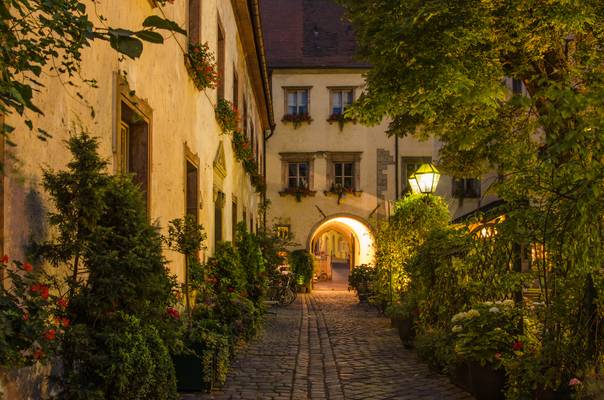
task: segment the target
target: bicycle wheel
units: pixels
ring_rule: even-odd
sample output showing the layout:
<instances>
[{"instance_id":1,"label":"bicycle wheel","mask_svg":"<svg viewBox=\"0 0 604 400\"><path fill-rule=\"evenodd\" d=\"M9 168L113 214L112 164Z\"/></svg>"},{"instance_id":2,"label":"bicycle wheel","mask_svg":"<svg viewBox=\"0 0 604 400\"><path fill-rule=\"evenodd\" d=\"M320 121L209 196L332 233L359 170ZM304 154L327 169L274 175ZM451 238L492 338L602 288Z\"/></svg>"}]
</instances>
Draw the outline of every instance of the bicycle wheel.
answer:
<instances>
[{"instance_id":1,"label":"bicycle wheel","mask_svg":"<svg viewBox=\"0 0 604 400\"><path fill-rule=\"evenodd\" d=\"M279 299L279 304L283 306L286 306L291 304L296 298L296 293L289 288L290 287L285 287L281 293L281 295Z\"/></svg>"}]
</instances>

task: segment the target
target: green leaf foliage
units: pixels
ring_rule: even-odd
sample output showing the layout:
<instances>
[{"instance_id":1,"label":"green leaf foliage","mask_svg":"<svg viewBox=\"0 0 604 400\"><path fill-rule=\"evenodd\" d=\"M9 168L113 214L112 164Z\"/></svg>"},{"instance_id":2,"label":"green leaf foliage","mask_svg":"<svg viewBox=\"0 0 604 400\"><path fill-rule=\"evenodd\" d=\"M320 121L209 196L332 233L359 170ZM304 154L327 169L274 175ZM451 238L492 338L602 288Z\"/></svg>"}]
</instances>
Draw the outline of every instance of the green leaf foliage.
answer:
<instances>
[{"instance_id":1,"label":"green leaf foliage","mask_svg":"<svg viewBox=\"0 0 604 400\"><path fill-rule=\"evenodd\" d=\"M531 317L538 349L527 375L552 388L566 385L571 376L590 376L602 364L604 355L603 325L604 317L602 262L604 253L604 109L600 106L604 95L604 28L604 2L592 0L578 2L508 1L458 1L338 0L344 6L357 34L360 55L374 66L367 74L366 91L350 111L351 116L367 123L379 123L385 116L390 119L389 134L437 138L442 144L439 157L442 169L455 176L477 176L490 170L500 175L488 189L506 202L506 222L497 226L498 238L473 247L457 266L475 282L464 286L473 294L481 287L485 295L500 296L518 286L522 280L513 269L520 248L524 248L531 263L526 275L531 278L537 297L526 303L539 309ZM532 396L525 381L523 390L510 391L518 398ZM516 80L517 91L511 91L510 79Z\"/></svg>"}]
</instances>

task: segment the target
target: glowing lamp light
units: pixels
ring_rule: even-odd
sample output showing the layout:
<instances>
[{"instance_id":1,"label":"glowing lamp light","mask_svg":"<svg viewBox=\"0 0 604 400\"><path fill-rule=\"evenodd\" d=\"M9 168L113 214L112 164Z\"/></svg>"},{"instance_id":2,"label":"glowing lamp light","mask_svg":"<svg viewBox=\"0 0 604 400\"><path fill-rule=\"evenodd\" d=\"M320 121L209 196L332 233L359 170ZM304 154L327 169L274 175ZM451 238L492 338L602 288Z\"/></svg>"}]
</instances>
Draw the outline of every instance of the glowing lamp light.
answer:
<instances>
[{"instance_id":1,"label":"glowing lamp light","mask_svg":"<svg viewBox=\"0 0 604 400\"><path fill-rule=\"evenodd\" d=\"M438 170L430 163L423 164L410 176L409 181L410 186L414 194L415 193L430 194L435 192L438 183L440 178L440 174Z\"/></svg>"}]
</instances>

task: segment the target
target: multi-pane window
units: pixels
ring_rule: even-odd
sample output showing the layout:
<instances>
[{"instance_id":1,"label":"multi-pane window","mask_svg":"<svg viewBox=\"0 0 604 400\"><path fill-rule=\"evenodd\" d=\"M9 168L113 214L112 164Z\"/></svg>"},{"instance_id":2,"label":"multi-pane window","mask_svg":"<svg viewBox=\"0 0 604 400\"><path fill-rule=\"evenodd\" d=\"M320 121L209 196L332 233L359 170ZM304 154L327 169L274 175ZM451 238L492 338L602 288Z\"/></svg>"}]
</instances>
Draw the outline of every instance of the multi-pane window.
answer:
<instances>
[{"instance_id":1,"label":"multi-pane window","mask_svg":"<svg viewBox=\"0 0 604 400\"><path fill-rule=\"evenodd\" d=\"M201 37L201 0L189 0L189 13L188 17L189 33L189 42L192 44L196 44L200 43Z\"/></svg>"},{"instance_id":2,"label":"multi-pane window","mask_svg":"<svg viewBox=\"0 0 604 400\"><path fill-rule=\"evenodd\" d=\"M218 20L217 31L218 29L217 42L217 57L216 57L218 77L217 94L219 99L225 98L225 82L224 84L225 76L225 35L220 20Z\"/></svg>"},{"instance_id":3,"label":"multi-pane window","mask_svg":"<svg viewBox=\"0 0 604 400\"><path fill-rule=\"evenodd\" d=\"M288 188L294 189L297 188L308 188L309 176L309 167L308 162L288 162Z\"/></svg>"},{"instance_id":4,"label":"multi-pane window","mask_svg":"<svg viewBox=\"0 0 604 400\"><path fill-rule=\"evenodd\" d=\"M335 162L334 165L334 184L342 187L348 189L354 189L354 164L351 162Z\"/></svg>"},{"instance_id":5,"label":"multi-pane window","mask_svg":"<svg viewBox=\"0 0 604 400\"><path fill-rule=\"evenodd\" d=\"M456 198L479 198L481 195L481 185L479 179L471 178L453 178L452 183L452 196Z\"/></svg>"},{"instance_id":6,"label":"multi-pane window","mask_svg":"<svg viewBox=\"0 0 604 400\"><path fill-rule=\"evenodd\" d=\"M351 105L353 101L353 89L331 89L331 115L339 115L343 114L345 109Z\"/></svg>"},{"instance_id":7,"label":"multi-pane window","mask_svg":"<svg viewBox=\"0 0 604 400\"><path fill-rule=\"evenodd\" d=\"M117 142L116 156L117 172L127 174L133 174L133 180L140 188L143 193L148 206L149 199L150 159L150 134L149 117L145 115L129 101L122 99L120 111L120 125L119 136Z\"/></svg>"},{"instance_id":8,"label":"multi-pane window","mask_svg":"<svg viewBox=\"0 0 604 400\"><path fill-rule=\"evenodd\" d=\"M292 115L299 115L308 114L308 101L309 89L287 89L286 93L287 99L287 114Z\"/></svg>"}]
</instances>

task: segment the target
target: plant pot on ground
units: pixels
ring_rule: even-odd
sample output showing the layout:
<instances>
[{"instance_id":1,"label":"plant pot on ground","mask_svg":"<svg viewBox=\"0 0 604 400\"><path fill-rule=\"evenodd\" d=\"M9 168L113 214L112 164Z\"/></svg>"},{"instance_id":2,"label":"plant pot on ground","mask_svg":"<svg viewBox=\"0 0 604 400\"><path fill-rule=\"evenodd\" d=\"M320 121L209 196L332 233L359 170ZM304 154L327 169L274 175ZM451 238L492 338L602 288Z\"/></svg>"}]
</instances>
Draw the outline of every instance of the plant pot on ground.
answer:
<instances>
[{"instance_id":1,"label":"plant pot on ground","mask_svg":"<svg viewBox=\"0 0 604 400\"><path fill-rule=\"evenodd\" d=\"M204 363L202 359L204 353L205 347L203 343L200 342L190 345L192 352L173 356L173 360L176 374L177 384L177 388L179 392L192 392L211 391L213 384L213 372L211 367L209 371L204 367Z\"/></svg>"},{"instance_id":2,"label":"plant pot on ground","mask_svg":"<svg viewBox=\"0 0 604 400\"><path fill-rule=\"evenodd\" d=\"M449 377L451 382L455 385L468 392L472 391L471 390L471 382L469 370L468 363L464 362L459 362L449 369Z\"/></svg>"},{"instance_id":3,"label":"plant pot on ground","mask_svg":"<svg viewBox=\"0 0 604 400\"><path fill-rule=\"evenodd\" d=\"M468 362L468 368L470 380L470 392L474 395L477 400L505 400L505 386L506 380L505 371L502 367L498 368L490 364L481 365L479 362L473 361Z\"/></svg>"}]
</instances>

